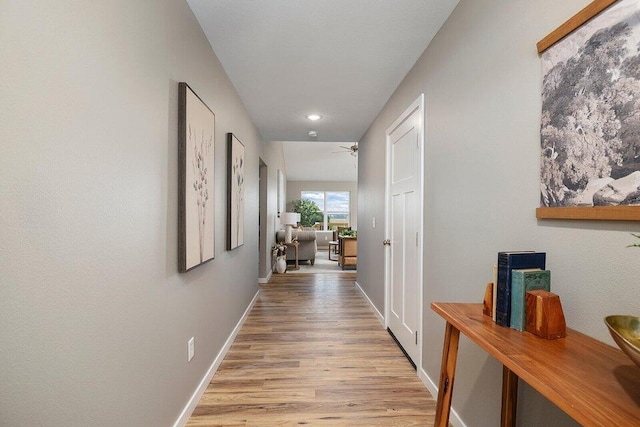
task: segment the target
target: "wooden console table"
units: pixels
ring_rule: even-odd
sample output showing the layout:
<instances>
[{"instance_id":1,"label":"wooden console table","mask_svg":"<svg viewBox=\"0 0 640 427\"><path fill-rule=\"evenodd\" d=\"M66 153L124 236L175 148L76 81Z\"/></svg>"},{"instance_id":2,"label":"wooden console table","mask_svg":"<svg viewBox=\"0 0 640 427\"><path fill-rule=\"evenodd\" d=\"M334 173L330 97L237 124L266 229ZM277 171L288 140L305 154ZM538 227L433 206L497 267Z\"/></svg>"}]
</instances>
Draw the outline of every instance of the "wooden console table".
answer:
<instances>
[{"instance_id":1,"label":"wooden console table","mask_svg":"<svg viewBox=\"0 0 640 427\"><path fill-rule=\"evenodd\" d=\"M434 427L448 427L460 332L503 364L501 427L515 426L518 378L522 379L578 422L585 426L640 426L640 369L620 350L571 329L567 329L567 337L554 340L546 340L529 333L499 326L482 313L482 304L448 303L432 303L431 308L447 321L444 344Z\"/></svg>"}]
</instances>

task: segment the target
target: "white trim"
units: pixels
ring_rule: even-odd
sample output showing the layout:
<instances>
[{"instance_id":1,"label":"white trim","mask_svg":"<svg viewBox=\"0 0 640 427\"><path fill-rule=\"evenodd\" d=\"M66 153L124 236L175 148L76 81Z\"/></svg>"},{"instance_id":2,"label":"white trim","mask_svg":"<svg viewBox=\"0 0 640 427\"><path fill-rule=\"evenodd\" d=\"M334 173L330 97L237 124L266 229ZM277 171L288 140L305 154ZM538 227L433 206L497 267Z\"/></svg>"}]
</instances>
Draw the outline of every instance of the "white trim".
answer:
<instances>
[{"instance_id":1,"label":"white trim","mask_svg":"<svg viewBox=\"0 0 640 427\"><path fill-rule=\"evenodd\" d=\"M421 366L417 370L417 375L435 400L437 399L438 389L436 385L427 374ZM386 328L384 318L380 312L372 302L366 293L362 288L360 284L356 280L355 285L356 289L362 294L371 307L383 327ZM467 427L455 410L451 408L450 415L450 424L454 427Z\"/></svg>"},{"instance_id":2,"label":"white trim","mask_svg":"<svg viewBox=\"0 0 640 427\"><path fill-rule=\"evenodd\" d=\"M390 149L391 151L390 137L391 129L396 127L395 124L386 131L385 138L385 182L384 205L384 240L390 239L389 233L390 231L390 205L389 201L390 197L390 184L391 180L390 173ZM385 321L384 326L386 328L390 327L388 322L390 311L390 269L391 257L389 246L383 246L384 254L384 258L383 271L384 275L383 279L384 283L384 317Z\"/></svg>"},{"instance_id":3,"label":"white trim","mask_svg":"<svg viewBox=\"0 0 640 427\"><path fill-rule=\"evenodd\" d=\"M225 357L242 326L246 320L261 291L258 290L236 326L231 333L210 367L187 403L187 404L175 422L173 427L181 427L185 426L207 388L212 378Z\"/></svg>"},{"instance_id":4,"label":"white trim","mask_svg":"<svg viewBox=\"0 0 640 427\"><path fill-rule=\"evenodd\" d=\"M265 284L269 282L271 277L273 273L273 265L272 267L269 271L266 278L258 278L258 283L261 284Z\"/></svg>"},{"instance_id":5,"label":"white trim","mask_svg":"<svg viewBox=\"0 0 640 427\"><path fill-rule=\"evenodd\" d=\"M424 297L424 261L423 257L424 243L424 204L425 142L426 122L424 93L421 93L417 99L400 115L386 131L385 138L385 196L384 200L385 222L385 239L390 239L389 233L390 227L390 157L391 143L390 136L396 128L402 124L414 111L418 110L418 115L420 130L418 135L420 171L418 192L419 196L420 215L418 227L419 237L420 235L417 258L419 263L418 274L419 291L418 300L418 309L419 317L417 329L418 335L418 361L413 361L418 366L422 366L423 325ZM385 328L389 328L390 300L390 271L388 267L391 261L389 247L385 245L384 254L384 310Z\"/></svg>"},{"instance_id":6,"label":"white trim","mask_svg":"<svg viewBox=\"0 0 640 427\"><path fill-rule=\"evenodd\" d=\"M418 370L418 376L431 394L435 400L437 399L438 389L436 385L427 374L421 366ZM450 416L449 423L455 427L467 427L460 417L456 411L452 408L450 412Z\"/></svg>"},{"instance_id":7,"label":"white trim","mask_svg":"<svg viewBox=\"0 0 640 427\"><path fill-rule=\"evenodd\" d=\"M436 385L427 374L421 366L417 370L417 375L435 400L437 399L438 389ZM384 318L357 281L355 283L356 289L362 294L373 310L384 329L385 325ZM450 422L453 427L467 427L454 409L451 409L450 416Z\"/></svg>"},{"instance_id":8,"label":"white trim","mask_svg":"<svg viewBox=\"0 0 640 427\"><path fill-rule=\"evenodd\" d=\"M382 314L373 303L370 299L366 293L362 288L356 280L355 285L356 289L360 291L360 292L369 304L382 326L385 327L385 320Z\"/></svg>"}]
</instances>

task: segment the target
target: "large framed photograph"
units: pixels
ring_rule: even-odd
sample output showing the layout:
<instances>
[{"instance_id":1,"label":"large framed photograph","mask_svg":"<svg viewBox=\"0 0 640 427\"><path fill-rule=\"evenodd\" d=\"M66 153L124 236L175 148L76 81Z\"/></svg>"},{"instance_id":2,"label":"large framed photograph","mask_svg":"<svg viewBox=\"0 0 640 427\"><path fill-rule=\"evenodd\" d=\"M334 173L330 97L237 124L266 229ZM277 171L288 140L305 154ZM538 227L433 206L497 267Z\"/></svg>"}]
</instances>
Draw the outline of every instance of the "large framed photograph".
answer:
<instances>
[{"instance_id":1,"label":"large framed photograph","mask_svg":"<svg viewBox=\"0 0 640 427\"><path fill-rule=\"evenodd\" d=\"M214 159L215 115L185 82L179 83L178 135L179 159L179 206L178 213L179 225L178 240L179 272L186 272L214 258L215 252L214 243L215 239L214 214Z\"/></svg>"},{"instance_id":2,"label":"large framed photograph","mask_svg":"<svg viewBox=\"0 0 640 427\"><path fill-rule=\"evenodd\" d=\"M537 211L538 218L640 220L640 0L598 0L590 4L538 44L543 70L541 130L541 180L540 207Z\"/></svg>"},{"instance_id":3,"label":"large framed photograph","mask_svg":"<svg viewBox=\"0 0 640 427\"><path fill-rule=\"evenodd\" d=\"M227 133L227 211L228 215L227 244L227 249L232 250L244 244L244 196L245 162L245 148L242 142L232 133Z\"/></svg>"}]
</instances>

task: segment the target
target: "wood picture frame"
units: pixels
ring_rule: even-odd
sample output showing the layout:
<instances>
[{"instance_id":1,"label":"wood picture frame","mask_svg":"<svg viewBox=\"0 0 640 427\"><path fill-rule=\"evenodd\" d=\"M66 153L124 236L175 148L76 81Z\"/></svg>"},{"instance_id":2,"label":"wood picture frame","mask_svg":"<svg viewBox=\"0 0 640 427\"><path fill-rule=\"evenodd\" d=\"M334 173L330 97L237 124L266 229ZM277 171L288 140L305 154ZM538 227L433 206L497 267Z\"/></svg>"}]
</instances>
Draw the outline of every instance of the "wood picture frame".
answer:
<instances>
[{"instance_id":1,"label":"wood picture frame","mask_svg":"<svg viewBox=\"0 0 640 427\"><path fill-rule=\"evenodd\" d=\"M589 4L575 15L568 20L537 43L536 45L538 53L542 53L551 47L566 36L597 15L618 0L595 0Z\"/></svg>"},{"instance_id":2,"label":"wood picture frame","mask_svg":"<svg viewBox=\"0 0 640 427\"><path fill-rule=\"evenodd\" d=\"M228 133L227 136L227 238L227 249L232 250L244 244L244 185L246 165L245 158L245 145L232 133Z\"/></svg>"},{"instance_id":3,"label":"wood picture frame","mask_svg":"<svg viewBox=\"0 0 640 427\"><path fill-rule=\"evenodd\" d=\"M195 92L184 82L180 82L178 90L178 208L178 268L180 272L186 272L213 259L215 255L215 227L214 206L215 194L214 171L215 159L214 155L215 141L215 115Z\"/></svg>"},{"instance_id":4,"label":"wood picture frame","mask_svg":"<svg viewBox=\"0 0 640 427\"><path fill-rule=\"evenodd\" d=\"M549 86L558 93L562 90L566 99L566 93L573 93L576 98L584 93L585 85L574 90L578 85L566 85L568 78L563 73L578 81L584 77L579 74L581 61L590 65L589 60L594 61L593 69L598 69L598 64L588 56L591 48L597 44L597 48L611 39L619 44L625 42L621 35L631 38L627 33L631 33L636 38L640 30L630 17L635 17L635 13L624 12L633 9L640 0L596 0L589 4L579 12L537 43L538 53L542 54L543 68L547 67L543 82L543 109L541 129L541 206L536 209L536 218L541 219L571 219L640 221L640 162L631 161L615 173L603 174L602 157L606 158L610 164L614 164L612 152L618 149L623 152L640 155L640 141L637 133L632 129L640 129L640 120L629 125L626 119L616 115L614 119L633 131L620 131L621 137L614 142L618 145L599 156L592 156L589 160L594 163L601 162L596 167L600 169L588 176L589 180L584 177L572 177L580 187L575 192L573 199L554 198L553 189L559 189L563 181L556 177L556 188L548 184L554 181L548 177L558 171L549 166L552 162L549 158L561 160L563 152L556 148L571 145L571 128L567 131L568 123L564 128L558 125L553 128L553 121L558 111L546 108L546 104L554 107L563 100L559 97L547 99ZM640 55L612 50L617 56L605 56L613 63L618 63L618 69L606 69L606 73L612 73L598 80L598 85L615 92L618 79L629 78L640 80L640 75L625 75L625 71L632 68L630 64L637 68L634 61L640 62ZM614 112L630 110L629 105L636 106L631 110L637 115L637 108L640 104L640 93L635 89L631 92L625 88L624 95L631 99L622 107L608 99L600 103ZM574 121L576 130L584 130L583 123L579 123L581 111L561 111L567 115L562 119L570 119L570 114L579 117ZM619 192L622 178L631 183L629 193ZM600 101L588 91L590 112L595 109L593 105ZM616 196L622 194L630 195L618 204L612 194ZM589 118L591 124L595 129L599 123L597 118ZM581 106L579 101L573 100L566 105ZM618 156L615 163L619 166L624 159ZM568 54L573 49L573 56L561 57ZM561 135L567 139L563 141L556 135ZM580 152L582 147L577 147L574 151ZM584 134L584 140L590 135Z\"/></svg>"}]
</instances>

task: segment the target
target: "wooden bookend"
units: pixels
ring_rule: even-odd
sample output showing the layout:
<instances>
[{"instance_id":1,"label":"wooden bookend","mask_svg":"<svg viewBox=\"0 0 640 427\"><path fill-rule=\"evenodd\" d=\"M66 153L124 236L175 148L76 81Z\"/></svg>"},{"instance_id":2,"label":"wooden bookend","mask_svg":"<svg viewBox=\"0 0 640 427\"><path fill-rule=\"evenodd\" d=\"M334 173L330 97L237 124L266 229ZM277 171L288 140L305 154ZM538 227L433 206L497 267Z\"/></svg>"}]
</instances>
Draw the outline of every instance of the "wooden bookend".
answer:
<instances>
[{"instance_id":1,"label":"wooden bookend","mask_svg":"<svg viewBox=\"0 0 640 427\"><path fill-rule=\"evenodd\" d=\"M526 295L526 331L530 332L546 339L552 339L561 338L566 336L566 324L559 296L550 292L542 290L535 290L533 291L528 291Z\"/></svg>"},{"instance_id":2,"label":"wooden bookend","mask_svg":"<svg viewBox=\"0 0 640 427\"><path fill-rule=\"evenodd\" d=\"M488 283L486 287L483 302L483 314L492 317L493 307L493 283Z\"/></svg>"}]
</instances>

